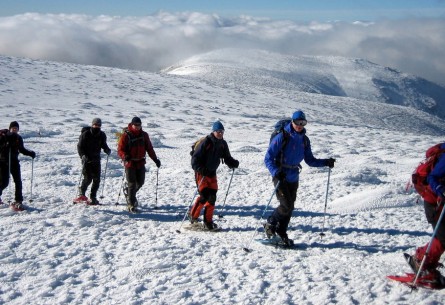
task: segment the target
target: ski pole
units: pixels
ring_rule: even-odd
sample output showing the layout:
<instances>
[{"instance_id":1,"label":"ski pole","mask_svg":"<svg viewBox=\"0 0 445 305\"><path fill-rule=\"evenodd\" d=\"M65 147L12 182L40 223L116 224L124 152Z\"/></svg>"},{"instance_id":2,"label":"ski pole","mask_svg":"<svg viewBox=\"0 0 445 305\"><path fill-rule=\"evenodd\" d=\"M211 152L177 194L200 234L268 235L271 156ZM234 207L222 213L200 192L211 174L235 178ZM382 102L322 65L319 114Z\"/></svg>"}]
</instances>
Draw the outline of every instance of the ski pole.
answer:
<instances>
[{"instance_id":1,"label":"ski pole","mask_svg":"<svg viewBox=\"0 0 445 305\"><path fill-rule=\"evenodd\" d=\"M203 176L200 181L192 198L190 204L189 204L179 228L175 231L178 233L181 233L181 231L180 231L186 218L190 208L194 200L194 199L199 191L199 188L204 180L205 176Z\"/></svg>"},{"instance_id":2,"label":"ski pole","mask_svg":"<svg viewBox=\"0 0 445 305\"><path fill-rule=\"evenodd\" d=\"M329 168L328 173L327 186L326 190L325 203L323 217L323 221L322 230L320 234L321 239L324 235L325 237L324 229L326 214L327 204L329 189L330 180L331 168Z\"/></svg>"},{"instance_id":3,"label":"ski pole","mask_svg":"<svg viewBox=\"0 0 445 305\"><path fill-rule=\"evenodd\" d=\"M221 210L220 214L218 216L219 218L223 218L222 211L223 213L226 202L227 197L231 184L234 174L235 170L235 168L233 168L232 171L232 173L229 183L225 196L224 202L222 207Z\"/></svg>"},{"instance_id":4,"label":"ski pole","mask_svg":"<svg viewBox=\"0 0 445 305\"><path fill-rule=\"evenodd\" d=\"M259 220L261 226L261 221L262 221L264 216L273 197L277 191L280 184L280 181L278 181L272 194ZM253 233L251 238L246 246L242 249L247 252L251 252L251 250L247 247L249 246L256 235L258 231L259 226L256 226L254 233Z\"/></svg>"},{"instance_id":5,"label":"ski pole","mask_svg":"<svg viewBox=\"0 0 445 305\"><path fill-rule=\"evenodd\" d=\"M157 168L156 177L156 182L155 197L155 204L154 208L157 209L158 192L158 187L159 177L158 179L159 173L159 168Z\"/></svg>"},{"instance_id":6,"label":"ski pole","mask_svg":"<svg viewBox=\"0 0 445 305\"><path fill-rule=\"evenodd\" d=\"M9 162L8 167L8 179L9 187L8 185L9 198L8 203L10 204L12 201L12 191L11 186L12 182L10 178L11 178L11 153L12 148L10 146L9 150L9 154L8 161Z\"/></svg>"},{"instance_id":7,"label":"ski pole","mask_svg":"<svg viewBox=\"0 0 445 305\"><path fill-rule=\"evenodd\" d=\"M125 171L124 169L123 175L120 186L118 196L116 200L115 205L118 205L119 203L119 201L122 189L123 189L123 185L125 177Z\"/></svg>"},{"instance_id":8,"label":"ski pole","mask_svg":"<svg viewBox=\"0 0 445 305\"><path fill-rule=\"evenodd\" d=\"M427 257L428 256L434 239L437 233L439 227L441 223L445 211L445 207L442 207L442 210L439 218L434 230L430 241L428 245L427 249L425 253L418 271L414 280L412 284L411 283L412 288L416 288L416 284L424 265Z\"/></svg>"},{"instance_id":9,"label":"ski pole","mask_svg":"<svg viewBox=\"0 0 445 305\"><path fill-rule=\"evenodd\" d=\"M29 202L33 202L33 194L32 196L33 192L32 194L33 184L33 179L34 163L34 158L32 158L32 162L31 177L31 181L30 194L30 198Z\"/></svg>"},{"instance_id":10,"label":"ski pole","mask_svg":"<svg viewBox=\"0 0 445 305\"><path fill-rule=\"evenodd\" d=\"M102 190L100 198L103 199L104 197L103 195L105 186L106 178L107 169L109 157L109 155L107 155L106 163L104 172L104 176L103 181Z\"/></svg>"}]
</instances>

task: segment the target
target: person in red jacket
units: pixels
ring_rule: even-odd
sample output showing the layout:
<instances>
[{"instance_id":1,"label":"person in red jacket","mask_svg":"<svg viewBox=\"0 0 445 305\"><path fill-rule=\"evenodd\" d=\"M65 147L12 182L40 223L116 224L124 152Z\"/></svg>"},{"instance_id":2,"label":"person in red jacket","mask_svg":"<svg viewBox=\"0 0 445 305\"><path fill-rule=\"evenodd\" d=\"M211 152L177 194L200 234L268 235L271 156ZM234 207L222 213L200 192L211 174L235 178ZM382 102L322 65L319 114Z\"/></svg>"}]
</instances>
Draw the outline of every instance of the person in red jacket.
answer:
<instances>
[{"instance_id":1,"label":"person in red jacket","mask_svg":"<svg viewBox=\"0 0 445 305\"><path fill-rule=\"evenodd\" d=\"M149 157L153 160L158 168L161 166L161 162L157 157L149 137L148 133L142 130L142 123L140 117L134 117L125 130L123 135L119 139L117 151L119 156L124 162L126 177L128 188L126 194L128 211L133 212L137 211L138 202L136 198L136 193L143 185L145 181L145 173L146 153L148 153Z\"/></svg>"},{"instance_id":2,"label":"person in red jacket","mask_svg":"<svg viewBox=\"0 0 445 305\"><path fill-rule=\"evenodd\" d=\"M405 257L412 270L417 273L419 270L423 259L426 258L421 271L422 279L426 279L433 284L445 287L445 278L437 269L441 266L440 259L445 250L445 219L438 223L445 201L445 154L442 153L434 167L427 177L428 186L430 191L424 198L424 208L426 219L436 233L432 239L430 249L426 256L429 243L422 246L418 247L413 255L405 253ZM445 142L439 148L445 151Z\"/></svg>"}]
</instances>

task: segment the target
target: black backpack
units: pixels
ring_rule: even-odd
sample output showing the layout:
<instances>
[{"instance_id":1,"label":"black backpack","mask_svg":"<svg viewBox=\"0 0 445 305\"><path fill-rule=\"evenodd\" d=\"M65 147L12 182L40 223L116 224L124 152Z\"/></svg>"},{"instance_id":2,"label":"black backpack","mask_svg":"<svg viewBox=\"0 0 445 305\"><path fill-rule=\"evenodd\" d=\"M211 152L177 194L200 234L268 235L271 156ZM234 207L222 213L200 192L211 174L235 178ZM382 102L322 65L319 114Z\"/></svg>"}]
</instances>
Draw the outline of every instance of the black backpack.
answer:
<instances>
[{"instance_id":1,"label":"black backpack","mask_svg":"<svg viewBox=\"0 0 445 305\"><path fill-rule=\"evenodd\" d=\"M6 147L8 143L7 134L10 131L7 129L1 129L0 132L0 151L1 151Z\"/></svg>"}]
</instances>

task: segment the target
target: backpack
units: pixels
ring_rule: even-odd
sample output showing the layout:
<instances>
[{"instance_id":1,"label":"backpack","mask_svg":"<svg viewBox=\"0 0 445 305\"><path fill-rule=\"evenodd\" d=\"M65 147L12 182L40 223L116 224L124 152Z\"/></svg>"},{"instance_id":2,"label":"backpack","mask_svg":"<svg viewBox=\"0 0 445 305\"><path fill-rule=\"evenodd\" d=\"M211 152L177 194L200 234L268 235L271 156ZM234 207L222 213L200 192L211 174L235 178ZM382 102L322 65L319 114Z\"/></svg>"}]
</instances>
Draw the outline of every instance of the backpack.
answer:
<instances>
[{"instance_id":1,"label":"backpack","mask_svg":"<svg viewBox=\"0 0 445 305\"><path fill-rule=\"evenodd\" d=\"M0 132L0 152L1 152L7 147L8 141L7 135L9 131L8 129L1 129Z\"/></svg>"},{"instance_id":2,"label":"backpack","mask_svg":"<svg viewBox=\"0 0 445 305\"><path fill-rule=\"evenodd\" d=\"M119 143L120 140L123 135L125 134L128 136L129 140L127 144L126 150L127 154L130 152L130 149L137 141L142 140L145 146L145 141L144 134L141 132L140 136L136 137L134 137L130 131L129 132L128 127L126 127L122 129L122 132L116 132L115 134L117 139L117 143Z\"/></svg>"},{"instance_id":3,"label":"backpack","mask_svg":"<svg viewBox=\"0 0 445 305\"><path fill-rule=\"evenodd\" d=\"M206 140L207 136L205 136L201 138L194 142L195 143L191 146L191 150L190 153L191 157L193 157L195 150L196 147L202 142Z\"/></svg>"},{"instance_id":4,"label":"backpack","mask_svg":"<svg viewBox=\"0 0 445 305\"><path fill-rule=\"evenodd\" d=\"M444 151L445 153L445 149L441 149L442 142L433 146L428 149L425 154L426 155L426 159L420 163L414 171L411 178L413 186L417 192L425 201L430 202L437 202L437 196L431 189L427 181L427 177L433 169L439 158Z\"/></svg>"},{"instance_id":5,"label":"backpack","mask_svg":"<svg viewBox=\"0 0 445 305\"><path fill-rule=\"evenodd\" d=\"M276 122L274 126L274 130L272 132L270 137L269 144L270 144L275 137L282 132L283 136L283 140L282 145L276 159L277 164L281 167L283 155L282 152L289 141L290 134L283 128L286 126L293 120L289 119L282 119L277 122ZM304 147L308 146L307 145L307 137L308 136L304 135ZM297 165L300 171L302 169L301 165Z\"/></svg>"}]
</instances>

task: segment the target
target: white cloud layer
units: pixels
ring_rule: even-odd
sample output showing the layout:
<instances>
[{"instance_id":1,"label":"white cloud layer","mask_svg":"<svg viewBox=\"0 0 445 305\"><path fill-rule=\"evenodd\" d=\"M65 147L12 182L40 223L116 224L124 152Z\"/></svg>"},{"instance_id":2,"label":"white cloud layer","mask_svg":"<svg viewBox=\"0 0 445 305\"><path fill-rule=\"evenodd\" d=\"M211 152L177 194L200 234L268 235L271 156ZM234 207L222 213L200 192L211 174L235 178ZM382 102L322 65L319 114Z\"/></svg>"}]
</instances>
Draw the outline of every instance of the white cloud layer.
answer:
<instances>
[{"instance_id":1,"label":"white cloud layer","mask_svg":"<svg viewBox=\"0 0 445 305\"><path fill-rule=\"evenodd\" d=\"M389 20L370 23L348 23L344 22L326 23L298 23L291 21L281 21L243 16L235 18L225 18L215 15L189 12L175 13L160 12L155 15L143 17L127 17L37 14L32 13L0 18L0 54L14 56L143 70L156 71L194 55L216 49L229 47L254 48L294 55L332 55L367 59L376 63L420 76L444 85L445 81L445 19L421 19Z\"/></svg>"}]
</instances>

